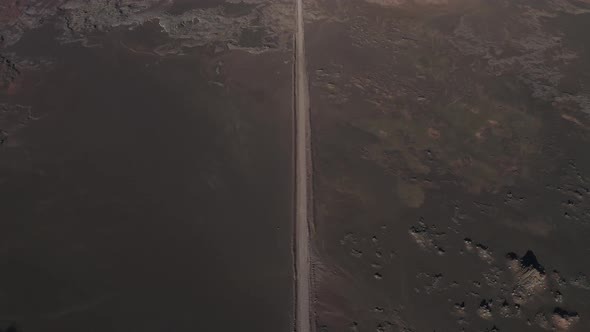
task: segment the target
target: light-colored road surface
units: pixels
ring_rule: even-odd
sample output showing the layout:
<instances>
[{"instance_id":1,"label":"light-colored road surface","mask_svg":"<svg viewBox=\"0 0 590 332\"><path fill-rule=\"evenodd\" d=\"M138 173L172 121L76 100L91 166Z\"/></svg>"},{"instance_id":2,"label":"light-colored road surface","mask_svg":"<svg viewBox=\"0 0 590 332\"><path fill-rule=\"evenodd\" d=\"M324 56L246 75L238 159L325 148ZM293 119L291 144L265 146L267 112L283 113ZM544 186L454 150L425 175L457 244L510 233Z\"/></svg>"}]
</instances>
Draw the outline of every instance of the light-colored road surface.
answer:
<instances>
[{"instance_id":1,"label":"light-colored road surface","mask_svg":"<svg viewBox=\"0 0 590 332\"><path fill-rule=\"evenodd\" d=\"M305 60L304 45L303 0L296 0L296 25L295 48L295 150L295 245L296 291L296 321L295 326L296 332L311 332L311 271L309 229L309 225L311 221L311 152L309 110L308 81Z\"/></svg>"}]
</instances>

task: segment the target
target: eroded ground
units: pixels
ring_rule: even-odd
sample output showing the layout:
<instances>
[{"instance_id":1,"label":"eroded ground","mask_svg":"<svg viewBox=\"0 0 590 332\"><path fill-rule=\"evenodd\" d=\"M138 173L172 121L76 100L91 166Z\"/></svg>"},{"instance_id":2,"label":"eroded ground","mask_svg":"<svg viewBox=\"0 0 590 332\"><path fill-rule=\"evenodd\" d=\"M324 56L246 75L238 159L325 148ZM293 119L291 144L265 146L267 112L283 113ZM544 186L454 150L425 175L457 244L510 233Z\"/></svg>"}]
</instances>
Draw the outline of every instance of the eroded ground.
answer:
<instances>
[{"instance_id":1,"label":"eroded ground","mask_svg":"<svg viewBox=\"0 0 590 332\"><path fill-rule=\"evenodd\" d=\"M26 331L288 331L292 329L292 155L291 151L292 61L292 2L286 1L18 1L0 2L0 227L3 233L0 248L0 331Z\"/></svg>"},{"instance_id":2,"label":"eroded ground","mask_svg":"<svg viewBox=\"0 0 590 332\"><path fill-rule=\"evenodd\" d=\"M358 1L310 0L306 2L306 51L310 75L315 187L315 242L318 259L315 270L317 328L321 331L521 331L557 330L584 331L590 330L590 264L588 260L590 228L590 159L587 154L590 137L590 43L586 37L590 20L590 4L586 1L480 1L476 0L396 1Z\"/></svg>"}]
</instances>

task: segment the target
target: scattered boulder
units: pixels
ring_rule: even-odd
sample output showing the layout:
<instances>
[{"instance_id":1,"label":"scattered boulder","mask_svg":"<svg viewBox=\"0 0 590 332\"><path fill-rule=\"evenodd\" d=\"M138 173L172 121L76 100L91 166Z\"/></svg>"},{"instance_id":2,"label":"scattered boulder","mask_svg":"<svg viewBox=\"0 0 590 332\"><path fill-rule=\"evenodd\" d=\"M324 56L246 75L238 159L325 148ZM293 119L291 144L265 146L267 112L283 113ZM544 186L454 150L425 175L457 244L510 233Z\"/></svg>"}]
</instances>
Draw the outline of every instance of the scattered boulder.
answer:
<instances>
[{"instance_id":1,"label":"scattered boulder","mask_svg":"<svg viewBox=\"0 0 590 332\"><path fill-rule=\"evenodd\" d=\"M452 313L458 316L465 316L465 306L466 306L464 301L462 301L462 302L454 304Z\"/></svg>"},{"instance_id":2,"label":"scattered boulder","mask_svg":"<svg viewBox=\"0 0 590 332\"><path fill-rule=\"evenodd\" d=\"M465 247L466 251L471 252L473 251L473 244L471 239L466 237L467 238L464 238Z\"/></svg>"},{"instance_id":3,"label":"scattered boulder","mask_svg":"<svg viewBox=\"0 0 590 332\"><path fill-rule=\"evenodd\" d=\"M590 282L585 274L581 273L574 278L574 279L570 281L570 284L575 287L586 290L590 290Z\"/></svg>"},{"instance_id":4,"label":"scattered boulder","mask_svg":"<svg viewBox=\"0 0 590 332\"><path fill-rule=\"evenodd\" d=\"M520 317L521 313L520 305L519 304L515 304L511 305L508 301L504 299L501 304L499 310L499 315L504 318L513 318Z\"/></svg>"},{"instance_id":5,"label":"scattered boulder","mask_svg":"<svg viewBox=\"0 0 590 332\"><path fill-rule=\"evenodd\" d=\"M553 270L553 271L551 274L551 279L560 287L564 287L567 285L567 281L561 275L558 270Z\"/></svg>"},{"instance_id":6,"label":"scattered boulder","mask_svg":"<svg viewBox=\"0 0 590 332\"><path fill-rule=\"evenodd\" d=\"M553 327L559 330L567 330L574 324L579 320L579 316L577 312L565 310L556 306L551 317L551 322Z\"/></svg>"},{"instance_id":7,"label":"scattered boulder","mask_svg":"<svg viewBox=\"0 0 590 332\"><path fill-rule=\"evenodd\" d=\"M520 260L521 265L526 268L532 268L543 274L545 274L545 270L543 266L540 265L536 257L532 251L528 250L525 254Z\"/></svg>"},{"instance_id":8,"label":"scattered boulder","mask_svg":"<svg viewBox=\"0 0 590 332\"><path fill-rule=\"evenodd\" d=\"M484 261L488 263L491 263L493 260L492 253L491 255L491 250L486 246L480 243L479 242L476 246L478 256Z\"/></svg>"},{"instance_id":9,"label":"scattered boulder","mask_svg":"<svg viewBox=\"0 0 590 332\"><path fill-rule=\"evenodd\" d=\"M444 255L445 251L438 243L437 239L445 237L446 234L443 232L438 232L435 225L427 225L421 220L417 225L410 227L409 233L419 247L426 251L435 252L440 255Z\"/></svg>"},{"instance_id":10,"label":"scattered boulder","mask_svg":"<svg viewBox=\"0 0 590 332\"><path fill-rule=\"evenodd\" d=\"M492 299L488 300L483 299L480 303L478 310L477 308L477 313L480 317L484 319L489 320L493 318L492 311L492 307L493 301L491 300Z\"/></svg>"},{"instance_id":11,"label":"scattered boulder","mask_svg":"<svg viewBox=\"0 0 590 332\"><path fill-rule=\"evenodd\" d=\"M553 292L555 302L560 303L564 302L563 301L563 294L559 291L554 291L554 294Z\"/></svg>"},{"instance_id":12,"label":"scattered boulder","mask_svg":"<svg viewBox=\"0 0 590 332\"><path fill-rule=\"evenodd\" d=\"M533 297L547 290L548 286L548 282L544 267L539 263L533 252L529 250L525 254L520 260L515 253L511 253L507 254L509 269L513 272L514 284L512 292L512 296L515 303L522 304L528 301Z\"/></svg>"}]
</instances>

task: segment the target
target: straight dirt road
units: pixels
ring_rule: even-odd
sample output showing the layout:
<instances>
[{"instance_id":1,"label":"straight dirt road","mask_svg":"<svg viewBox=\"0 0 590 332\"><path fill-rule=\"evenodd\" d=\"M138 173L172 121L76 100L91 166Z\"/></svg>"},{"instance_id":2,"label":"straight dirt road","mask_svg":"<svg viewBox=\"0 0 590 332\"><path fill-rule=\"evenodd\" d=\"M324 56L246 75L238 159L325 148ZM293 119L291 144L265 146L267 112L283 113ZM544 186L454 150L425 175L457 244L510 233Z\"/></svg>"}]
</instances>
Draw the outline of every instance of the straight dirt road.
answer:
<instances>
[{"instance_id":1,"label":"straight dirt road","mask_svg":"<svg viewBox=\"0 0 590 332\"><path fill-rule=\"evenodd\" d=\"M296 17L295 56L295 83L294 87L295 101L295 180L295 239L296 297L296 332L311 332L311 308L310 304L311 280L311 272L309 229L311 211L310 207L311 197L311 154L309 110L308 82L305 61L304 45L303 0L296 0Z\"/></svg>"}]
</instances>

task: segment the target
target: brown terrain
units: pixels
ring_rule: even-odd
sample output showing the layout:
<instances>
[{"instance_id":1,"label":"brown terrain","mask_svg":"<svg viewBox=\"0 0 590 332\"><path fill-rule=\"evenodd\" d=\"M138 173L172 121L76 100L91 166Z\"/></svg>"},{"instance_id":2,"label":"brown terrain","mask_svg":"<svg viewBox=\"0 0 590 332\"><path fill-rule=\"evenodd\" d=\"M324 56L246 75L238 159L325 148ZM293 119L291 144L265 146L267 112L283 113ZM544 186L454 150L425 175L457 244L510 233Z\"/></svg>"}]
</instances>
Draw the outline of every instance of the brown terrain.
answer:
<instances>
[{"instance_id":1,"label":"brown terrain","mask_svg":"<svg viewBox=\"0 0 590 332\"><path fill-rule=\"evenodd\" d=\"M0 4L0 225L3 237L0 247L0 332L31 331L293 331L407 331L590 331L590 164L590 38L590 2L586 0L303 0L304 27L296 25L297 2L290 0L2 0Z\"/></svg>"},{"instance_id":2,"label":"brown terrain","mask_svg":"<svg viewBox=\"0 0 590 332\"><path fill-rule=\"evenodd\" d=\"M3 237L0 246L0 331L73 331L290 331L293 325L292 196L292 46L294 7L291 1L109 1L4 1L0 1L0 229Z\"/></svg>"},{"instance_id":3,"label":"brown terrain","mask_svg":"<svg viewBox=\"0 0 590 332\"><path fill-rule=\"evenodd\" d=\"M590 161L587 152L590 141L590 44L586 31L590 31L590 2L565 0L509 1L453 0L444 1L378 0L358 1L306 0L306 52L310 83L315 212L313 241L315 245L316 322L318 331L590 331L589 237L590 233Z\"/></svg>"}]
</instances>

